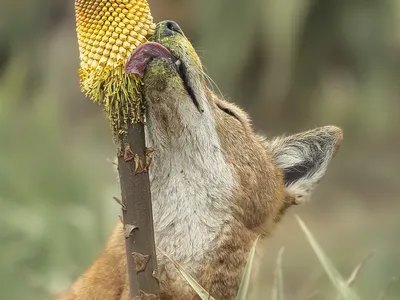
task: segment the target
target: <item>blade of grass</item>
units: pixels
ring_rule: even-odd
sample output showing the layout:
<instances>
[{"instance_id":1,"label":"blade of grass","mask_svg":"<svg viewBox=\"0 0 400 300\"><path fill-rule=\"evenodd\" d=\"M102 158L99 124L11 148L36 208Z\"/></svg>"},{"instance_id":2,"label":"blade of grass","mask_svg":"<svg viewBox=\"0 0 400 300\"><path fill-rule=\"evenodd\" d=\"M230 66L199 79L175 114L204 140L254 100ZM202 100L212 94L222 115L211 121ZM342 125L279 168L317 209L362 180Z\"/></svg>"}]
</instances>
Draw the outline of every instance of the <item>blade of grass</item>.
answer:
<instances>
[{"instance_id":1,"label":"blade of grass","mask_svg":"<svg viewBox=\"0 0 400 300\"><path fill-rule=\"evenodd\" d=\"M387 292L392 285L397 281L397 278L395 277L393 277L385 287L382 291L378 297L378 300L384 300L385 296L386 296Z\"/></svg>"},{"instance_id":2,"label":"blade of grass","mask_svg":"<svg viewBox=\"0 0 400 300\"><path fill-rule=\"evenodd\" d=\"M373 255L375 252L375 250L373 250L369 252L367 256L363 258L363 259L355 268L348 279L347 278L347 282L346 282L348 286L352 286L355 281L360 273L361 271L369 260ZM336 300L340 300L341 298L339 294L336 298Z\"/></svg>"},{"instance_id":3,"label":"blade of grass","mask_svg":"<svg viewBox=\"0 0 400 300\"><path fill-rule=\"evenodd\" d=\"M160 249L157 247L158 250L169 260L173 263L181 275L188 283L194 290L202 300L215 300L195 279L187 272L184 269L181 265L164 252Z\"/></svg>"},{"instance_id":4,"label":"blade of grass","mask_svg":"<svg viewBox=\"0 0 400 300\"><path fill-rule=\"evenodd\" d=\"M372 250L356 267L353 271L349 278L348 277L347 284L350 286L354 283L361 271L364 267L369 259L372 257L375 252L375 250Z\"/></svg>"},{"instance_id":5,"label":"blade of grass","mask_svg":"<svg viewBox=\"0 0 400 300\"><path fill-rule=\"evenodd\" d=\"M272 296L271 299L274 300L282 300L284 299L283 292L283 283L282 264L282 260L284 249L284 247L282 247L279 252L278 254L274 278L274 284L272 292Z\"/></svg>"},{"instance_id":6,"label":"blade of grass","mask_svg":"<svg viewBox=\"0 0 400 300\"><path fill-rule=\"evenodd\" d=\"M310 231L300 217L296 216L297 220L299 223L301 228L305 234L312 248L316 254L325 271L338 292L344 300L361 300L359 296L348 286L346 282L330 260L319 245L313 236Z\"/></svg>"},{"instance_id":7,"label":"blade of grass","mask_svg":"<svg viewBox=\"0 0 400 300\"><path fill-rule=\"evenodd\" d=\"M238 293L236 297L236 300L245 300L247 297L251 273L257 244L259 239L259 237L257 237L257 238L253 244L252 248L251 248L247 262L242 276L241 282Z\"/></svg>"}]
</instances>

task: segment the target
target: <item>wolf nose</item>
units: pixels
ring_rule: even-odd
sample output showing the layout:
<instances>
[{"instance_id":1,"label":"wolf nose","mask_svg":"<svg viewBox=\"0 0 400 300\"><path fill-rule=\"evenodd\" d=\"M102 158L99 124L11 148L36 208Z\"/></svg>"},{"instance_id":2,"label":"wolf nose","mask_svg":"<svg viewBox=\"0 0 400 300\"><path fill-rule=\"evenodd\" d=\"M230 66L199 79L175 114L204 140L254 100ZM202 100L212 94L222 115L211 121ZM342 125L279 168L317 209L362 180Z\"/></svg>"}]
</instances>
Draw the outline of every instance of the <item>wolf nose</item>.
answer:
<instances>
[{"instance_id":1,"label":"wolf nose","mask_svg":"<svg viewBox=\"0 0 400 300\"><path fill-rule=\"evenodd\" d=\"M163 29L165 36L171 36L177 33L183 35L183 32L179 25L176 22L172 21L164 21L161 27Z\"/></svg>"}]
</instances>

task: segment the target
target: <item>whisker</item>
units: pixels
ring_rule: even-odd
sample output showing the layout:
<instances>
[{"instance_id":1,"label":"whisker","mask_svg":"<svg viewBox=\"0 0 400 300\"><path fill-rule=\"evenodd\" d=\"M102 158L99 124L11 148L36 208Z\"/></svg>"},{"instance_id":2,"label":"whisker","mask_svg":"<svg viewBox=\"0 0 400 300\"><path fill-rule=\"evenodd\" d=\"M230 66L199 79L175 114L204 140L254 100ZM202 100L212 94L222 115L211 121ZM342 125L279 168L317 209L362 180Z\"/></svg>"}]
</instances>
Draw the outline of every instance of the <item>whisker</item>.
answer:
<instances>
[{"instance_id":1,"label":"whisker","mask_svg":"<svg viewBox=\"0 0 400 300\"><path fill-rule=\"evenodd\" d=\"M213 88L216 88L218 92L219 96L221 96L224 101L225 101L225 98L223 94L218 86L212 78L203 70L202 71L202 72L204 76L209 84L213 92L215 92L215 89Z\"/></svg>"}]
</instances>

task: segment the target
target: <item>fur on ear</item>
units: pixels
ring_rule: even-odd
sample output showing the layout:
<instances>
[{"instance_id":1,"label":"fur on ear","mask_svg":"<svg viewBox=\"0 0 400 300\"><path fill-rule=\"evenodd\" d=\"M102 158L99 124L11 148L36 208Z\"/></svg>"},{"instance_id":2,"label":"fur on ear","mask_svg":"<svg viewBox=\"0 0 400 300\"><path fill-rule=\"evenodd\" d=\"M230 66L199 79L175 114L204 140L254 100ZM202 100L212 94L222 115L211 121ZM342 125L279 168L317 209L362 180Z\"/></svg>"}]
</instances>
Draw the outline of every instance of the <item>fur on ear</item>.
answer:
<instances>
[{"instance_id":1,"label":"fur on ear","mask_svg":"<svg viewBox=\"0 0 400 300\"><path fill-rule=\"evenodd\" d=\"M313 191L325 173L329 163L334 156L340 145L343 137L341 128L333 126L327 126L285 137L280 137L266 143L266 148L270 151L277 166L283 171L285 184L289 195L293 198L293 204L301 204L309 199Z\"/></svg>"}]
</instances>

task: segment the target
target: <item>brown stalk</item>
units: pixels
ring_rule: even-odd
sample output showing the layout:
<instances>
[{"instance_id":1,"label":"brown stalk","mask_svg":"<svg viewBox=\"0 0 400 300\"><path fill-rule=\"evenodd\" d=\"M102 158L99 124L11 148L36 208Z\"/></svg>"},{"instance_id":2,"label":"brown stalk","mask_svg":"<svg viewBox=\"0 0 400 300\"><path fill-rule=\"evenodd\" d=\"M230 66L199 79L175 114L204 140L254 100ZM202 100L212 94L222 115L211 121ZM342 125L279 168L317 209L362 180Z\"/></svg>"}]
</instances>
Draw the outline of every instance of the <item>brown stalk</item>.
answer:
<instances>
[{"instance_id":1,"label":"brown stalk","mask_svg":"<svg viewBox=\"0 0 400 300\"><path fill-rule=\"evenodd\" d=\"M127 135L123 141L123 150L118 156L118 169L120 181L122 198L121 202L126 243L126 248L130 291L131 295L131 299L157 299L159 290L158 280L154 277L157 268L156 261L156 250L155 246L150 187L149 176L147 171L149 166L146 165L146 155L149 155L145 145L144 124L140 122L133 126L129 126Z\"/></svg>"}]
</instances>

